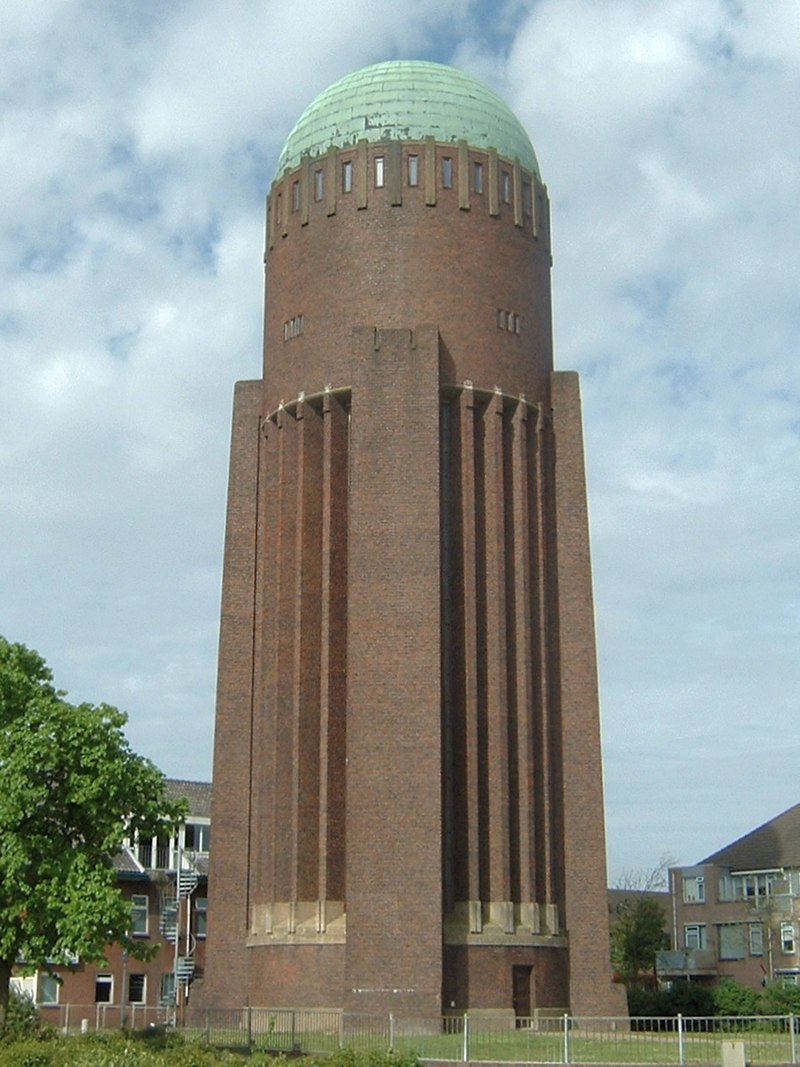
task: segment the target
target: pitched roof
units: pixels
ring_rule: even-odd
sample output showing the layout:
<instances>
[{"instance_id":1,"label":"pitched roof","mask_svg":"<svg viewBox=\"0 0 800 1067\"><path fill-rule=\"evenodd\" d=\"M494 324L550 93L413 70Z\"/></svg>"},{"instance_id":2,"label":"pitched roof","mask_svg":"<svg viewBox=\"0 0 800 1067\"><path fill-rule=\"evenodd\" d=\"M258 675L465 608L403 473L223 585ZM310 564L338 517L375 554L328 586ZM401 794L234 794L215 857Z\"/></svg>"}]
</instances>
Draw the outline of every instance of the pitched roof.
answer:
<instances>
[{"instance_id":1,"label":"pitched roof","mask_svg":"<svg viewBox=\"0 0 800 1067\"><path fill-rule=\"evenodd\" d=\"M800 868L800 804L798 804L709 856L701 862L726 866L739 870L765 870L787 867Z\"/></svg>"},{"instance_id":2,"label":"pitched roof","mask_svg":"<svg viewBox=\"0 0 800 1067\"><path fill-rule=\"evenodd\" d=\"M211 783L172 779L167 778L165 783L167 797L172 800L185 799L188 805L188 815L204 818L210 818L212 788Z\"/></svg>"}]
</instances>

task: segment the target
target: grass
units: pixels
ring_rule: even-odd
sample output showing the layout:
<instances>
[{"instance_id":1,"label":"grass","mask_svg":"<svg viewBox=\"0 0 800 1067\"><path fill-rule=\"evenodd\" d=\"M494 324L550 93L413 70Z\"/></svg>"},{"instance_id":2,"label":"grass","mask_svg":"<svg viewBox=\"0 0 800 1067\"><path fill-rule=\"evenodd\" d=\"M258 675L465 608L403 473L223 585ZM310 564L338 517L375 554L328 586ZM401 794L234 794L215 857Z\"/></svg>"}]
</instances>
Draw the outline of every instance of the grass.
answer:
<instances>
[{"instance_id":1,"label":"grass","mask_svg":"<svg viewBox=\"0 0 800 1067\"><path fill-rule=\"evenodd\" d=\"M570 1030L567 1035L566 1048L563 1031L523 1029L475 1031L469 1034L468 1053L470 1061L549 1064L638 1064L671 1065L680 1063L680 1042L677 1032L641 1031L609 1028L595 1031ZM741 1040L745 1045L745 1057L748 1064L788 1064L792 1062L791 1034L777 1031L772 1024L759 1028L757 1024L749 1029L726 1032L722 1029L701 1033L683 1033L683 1063L687 1065L720 1064L722 1056L722 1041ZM249 1036L255 1049L291 1052L297 1048L321 1055L335 1053L339 1047L339 1033L326 1030L298 1029L291 1035L276 1028L259 1030L236 1027L194 1033L195 1038L207 1039L211 1045L246 1048ZM400 1056L413 1059L461 1061L464 1057L464 1033L430 1032L394 1035L394 1049ZM374 1033L344 1036L354 1054L379 1054L389 1046L389 1035Z\"/></svg>"}]
</instances>

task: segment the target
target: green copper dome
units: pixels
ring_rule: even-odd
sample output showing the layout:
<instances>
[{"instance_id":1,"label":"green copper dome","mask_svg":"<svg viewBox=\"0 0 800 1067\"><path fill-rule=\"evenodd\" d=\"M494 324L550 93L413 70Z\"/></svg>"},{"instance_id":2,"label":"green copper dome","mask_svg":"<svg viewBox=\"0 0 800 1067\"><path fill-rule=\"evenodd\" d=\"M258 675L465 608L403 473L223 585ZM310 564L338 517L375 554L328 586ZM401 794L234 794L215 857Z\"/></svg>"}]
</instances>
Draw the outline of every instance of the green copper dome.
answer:
<instances>
[{"instance_id":1,"label":"green copper dome","mask_svg":"<svg viewBox=\"0 0 800 1067\"><path fill-rule=\"evenodd\" d=\"M325 152L329 146L353 145L363 138L372 143L389 139L420 140L432 135L437 142L454 143L463 139L475 148L495 148L499 155L512 160L518 157L523 167L538 174L538 165L532 144L520 122L497 94L470 75L445 65L424 61L391 61L370 66L342 78L320 94L302 114L286 141L278 161L277 175L297 166L305 154L315 156Z\"/></svg>"}]
</instances>

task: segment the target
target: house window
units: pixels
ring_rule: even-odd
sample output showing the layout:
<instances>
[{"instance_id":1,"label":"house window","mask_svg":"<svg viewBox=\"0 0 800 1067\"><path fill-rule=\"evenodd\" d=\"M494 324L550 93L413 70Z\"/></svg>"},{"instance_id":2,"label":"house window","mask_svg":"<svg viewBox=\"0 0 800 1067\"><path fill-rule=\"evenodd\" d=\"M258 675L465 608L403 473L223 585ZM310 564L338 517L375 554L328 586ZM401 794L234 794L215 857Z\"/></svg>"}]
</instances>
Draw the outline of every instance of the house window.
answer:
<instances>
[{"instance_id":1,"label":"house window","mask_svg":"<svg viewBox=\"0 0 800 1067\"><path fill-rule=\"evenodd\" d=\"M374 160L374 179L376 187L383 187L385 183L385 177L384 156L376 156Z\"/></svg>"},{"instance_id":2,"label":"house window","mask_svg":"<svg viewBox=\"0 0 800 1067\"><path fill-rule=\"evenodd\" d=\"M299 180L294 180L292 187L292 211L297 212L300 207L300 196L301 188Z\"/></svg>"},{"instance_id":3,"label":"house window","mask_svg":"<svg viewBox=\"0 0 800 1067\"><path fill-rule=\"evenodd\" d=\"M483 193L484 184L483 173L483 163L476 161L473 165L473 188L475 193L479 194Z\"/></svg>"},{"instance_id":4,"label":"house window","mask_svg":"<svg viewBox=\"0 0 800 1067\"><path fill-rule=\"evenodd\" d=\"M207 898L201 897L195 898L195 936L198 938L205 938L207 933L207 922L208 902Z\"/></svg>"},{"instance_id":5,"label":"house window","mask_svg":"<svg viewBox=\"0 0 800 1067\"><path fill-rule=\"evenodd\" d=\"M131 898L131 934L134 936L148 936L148 928L149 899L146 894L138 895L134 894Z\"/></svg>"},{"instance_id":6,"label":"house window","mask_svg":"<svg viewBox=\"0 0 800 1067\"><path fill-rule=\"evenodd\" d=\"M757 956L762 956L764 953L764 936L763 925L756 923L751 923L748 930L750 955Z\"/></svg>"},{"instance_id":7,"label":"house window","mask_svg":"<svg viewBox=\"0 0 800 1067\"><path fill-rule=\"evenodd\" d=\"M324 195L324 172L321 168L314 171L314 199L318 201L322 200Z\"/></svg>"},{"instance_id":8,"label":"house window","mask_svg":"<svg viewBox=\"0 0 800 1067\"><path fill-rule=\"evenodd\" d=\"M502 202L509 205L511 201L511 174L507 171L501 171L501 194Z\"/></svg>"},{"instance_id":9,"label":"house window","mask_svg":"<svg viewBox=\"0 0 800 1067\"><path fill-rule=\"evenodd\" d=\"M419 183L419 159L418 155L408 155L408 182L410 186L417 186Z\"/></svg>"},{"instance_id":10,"label":"house window","mask_svg":"<svg viewBox=\"0 0 800 1067\"><path fill-rule=\"evenodd\" d=\"M794 924L790 922L783 922L780 927L780 935L781 951L786 954L793 954L795 951L795 933Z\"/></svg>"},{"instance_id":11,"label":"house window","mask_svg":"<svg viewBox=\"0 0 800 1067\"><path fill-rule=\"evenodd\" d=\"M112 1003L113 999L113 976L110 974L101 973L96 976L95 983L95 1003L102 1004Z\"/></svg>"},{"instance_id":12,"label":"house window","mask_svg":"<svg viewBox=\"0 0 800 1067\"><path fill-rule=\"evenodd\" d=\"M142 1004L146 1003L146 976L142 973L130 973L128 981L128 1002L131 1004Z\"/></svg>"},{"instance_id":13,"label":"house window","mask_svg":"<svg viewBox=\"0 0 800 1067\"><path fill-rule=\"evenodd\" d=\"M49 974L38 974L37 1004L42 1005L56 1005L59 1001L59 983L55 975Z\"/></svg>"},{"instance_id":14,"label":"house window","mask_svg":"<svg viewBox=\"0 0 800 1067\"><path fill-rule=\"evenodd\" d=\"M276 220L279 225L282 221L282 197L280 193L278 193L276 199Z\"/></svg>"},{"instance_id":15,"label":"house window","mask_svg":"<svg viewBox=\"0 0 800 1067\"><path fill-rule=\"evenodd\" d=\"M740 885L740 891L736 895L742 899L755 903L770 896L777 876L777 872L765 872L756 874L736 875L732 879Z\"/></svg>"},{"instance_id":16,"label":"house window","mask_svg":"<svg viewBox=\"0 0 800 1067\"><path fill-rule=\"evenodd\" d=\"M161 980L160 1001L162 1005L169 1005L175 1003L175 976L173 971L162 974Z\"/></svg>"},{"instance_id":17,"label":"house window","mask_svg":"<svg viewBox=\"0 0 800 1067\"><path fill-rule=\"evenodd\" d=\"M185 848L189 851L208 853L210 849L210 824L187 823L185 829ZM293 320L296 332L302 332L303 326L303 316L299 315Z\"/></svg>"},{"instance_id":18,"label":"house window","mask_svg":"<svg viewBox=\"0 0 800 1067\"><path fill-rule=\"evenodd\" d=\"M745 958L744 935L742 924L738 923L724 923L719 925L719 960L739 960Z\"/></svg>"},{"instance_id":19,"label":"house window","mask_svg":"<svg viewBox=\"0 0 800 1067\"><path fill-rule=\"evenodd\" d=\"M453 188L453 161L451 157L442 157L442 184L444 188Z\"/></svg>"},{"instance_id":20,"label":"house window","mask_svg":"<svg viewBox=\"0 0 800 1067\"><path fill-rule=\"evenodd\" d=\"M697 876L683 876L683 901L686 903L703 903L705 900L704 877L701 875Z\"/></svg>"},{"instance_id":21,"label":"house window","mask_svg":"<svg viewBox=\"0 0 800 1067\"><path fill-rule=\"evenodd\" d=\"M342 163L342 188L344 193L351 193L353 186L353 162L348 160Z\"/></svg>"},{"instance_id":22,"label":"house window","mask_svg":"<svg viewBox=\"0 0 800 1067\"><path fill-rule=\"evenodd\" d=\"M737 899L737 884L735 879L728 873L720 874L718 886L718 898L720 902L728 902Z\"/></svg>"},{"instance_id":23,"label":"house window","mask_svg":"<svg viewBox=\"0 0 800 1067\"><path fill-rule=\"evenodd\" d=\"M706 948L706 933L705 926L701 924L688 924L684 926L684 948L689 949L697 950Z\"/></svg>"}]
</instances>

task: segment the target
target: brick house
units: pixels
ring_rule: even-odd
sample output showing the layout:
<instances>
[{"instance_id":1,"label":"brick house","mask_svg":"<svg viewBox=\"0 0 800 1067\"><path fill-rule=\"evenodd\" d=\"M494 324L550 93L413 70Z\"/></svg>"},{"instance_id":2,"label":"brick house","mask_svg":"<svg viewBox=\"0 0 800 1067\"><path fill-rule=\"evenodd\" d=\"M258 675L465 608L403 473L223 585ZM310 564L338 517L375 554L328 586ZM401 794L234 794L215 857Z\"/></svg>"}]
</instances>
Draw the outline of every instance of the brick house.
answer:
<instances>
[{"instance_id":1,"label":"brick house","mask_svg":"<svg viewBox=\"0 0 800 1067\"><path fill-rule=\"evenodd\" d=\"M676 867L670 870L672 903L673 951L659 954L659 975L663 980L688 979L712 985L728 977L753 988L775 981L787 984L800 984L800 803L693 866Z\"/></svg>"},{"instance_id":2,"label":"brick house","mask_svg":"<svg viewBox=\"0 0 800 1067\"><path fill-rule=\"evenodd\" d=\"M120 888L131 903L131 935L159 948L149 961L134 960L116 944L108 947L106 964L88 963L77 959L73 965L54 967L52 973L41 971L31 977L14 977L13 984L33 998L45 1020L59 1027L136 1026L161 1021L175 1005L175 982L177 973L179 1006L190 998L194 982L203 976L208 898L207 893L211 789L210 783L167 779L167 795L172 799L185 798L189 806L186 821L176 836L128 842L115 859Z\"/></svg>"}]
</instances>

